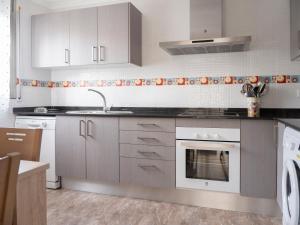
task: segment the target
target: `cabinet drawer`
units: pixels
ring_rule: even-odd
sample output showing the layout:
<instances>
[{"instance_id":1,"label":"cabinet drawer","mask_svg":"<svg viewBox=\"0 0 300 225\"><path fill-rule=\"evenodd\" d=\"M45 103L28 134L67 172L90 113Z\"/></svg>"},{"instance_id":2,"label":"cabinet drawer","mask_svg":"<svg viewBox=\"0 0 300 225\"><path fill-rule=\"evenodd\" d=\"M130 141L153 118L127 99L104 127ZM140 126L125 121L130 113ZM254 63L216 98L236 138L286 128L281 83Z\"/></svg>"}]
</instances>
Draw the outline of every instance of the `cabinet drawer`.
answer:
<instances>
[{"instance_id":1,"label":"cabinet drawer","mask_svg":"<svg viewBox=\"0 0 300 225\"><path fill-rule=\"evenodd\" d=\"M120 131L120 143L125 144L140 144L145 145L166 146L175 146L176 140L175 133L170 133L154 132L134 131Z\"/></svg>"},{"instance_id":2,"label":"cabinet drawer","mask_svg":"<svg viewBox=\"0 0 300 225\"><path fill-rule=\"evenodd\" d=\"M148 159L165 160L171 160L175 161L175 147L155 146L139 145L125 144L121 144L120 147L120 156L138 158Z\"/></svg>"},{"instance_id":3,"label":"cabinet drawer","mask_svg":"<svg viewBox=\"0 0 300 225\"><path fill-rule=\"evenodd\" d=\"M154 118L121 118L120 121L120 130L126 130L145 131L151 131L170 132L175 132L175 119Z\"/></svg>"},{"instance_id":4,"label":"cabinet drawer","mask_svg":"<svg viewBox=\"0 0 300 225\"><path fill-rule=\"evenodd\" d=\"M175 188L175 161L167 161L157 160L141 159L121 157L120 160L120 183L135 184L151 187L170 188Z\"/></svg>"}]
</instances>

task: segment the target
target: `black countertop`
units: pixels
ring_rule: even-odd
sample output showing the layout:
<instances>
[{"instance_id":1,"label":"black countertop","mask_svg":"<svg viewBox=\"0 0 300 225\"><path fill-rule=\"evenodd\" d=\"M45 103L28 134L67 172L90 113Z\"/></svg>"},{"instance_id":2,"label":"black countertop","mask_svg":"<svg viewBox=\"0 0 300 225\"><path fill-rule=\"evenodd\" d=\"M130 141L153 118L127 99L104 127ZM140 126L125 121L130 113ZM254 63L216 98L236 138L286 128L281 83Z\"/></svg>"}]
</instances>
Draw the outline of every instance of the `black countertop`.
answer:
<instances>
[{"instance_id":1,"label":"black countertop","mask_svg":"<svg viewBox=\"0 0 300 225\"><path fill-rule=\"evenodd\" d=\"M86 116L102 116L142 117L151 117L174 118L196 118L227 119L259 119L270 120L280 118L294 118L292 119L299 118L300 120L300 109L280 109L262 108L260 118L249 118L247 115L247 109L243 108L181 108L139 107L113 107L110 111L131 111L134 113L128 114L107 114L103 115L95 114L84 114ZM46 113L35 113L34 111L35 107L25 107L13 108L13 111L16 115L25 116L83 116L83 114L71 114L65 113L68 111L93 110L102 110L102 107L72 107L52 106L50 107L45 107L49 111Z\"/></svg>"}]
</instances>

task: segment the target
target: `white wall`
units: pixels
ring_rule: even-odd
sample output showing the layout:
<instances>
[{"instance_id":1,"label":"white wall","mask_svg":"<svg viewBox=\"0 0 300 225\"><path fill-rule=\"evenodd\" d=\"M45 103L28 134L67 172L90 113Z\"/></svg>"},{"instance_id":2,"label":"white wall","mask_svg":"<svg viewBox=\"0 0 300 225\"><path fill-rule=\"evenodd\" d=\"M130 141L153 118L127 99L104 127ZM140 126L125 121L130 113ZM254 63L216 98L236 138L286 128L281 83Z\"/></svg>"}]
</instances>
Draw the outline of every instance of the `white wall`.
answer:
<instances>
[{"instance_id":1,"label":"white wall","mask_svg":"<svg viewBox=\"0 0 300 225\"><path fill-rule=\"evenodd\" d=\"M32 69L31 66L31 15L35 14L40 13L48 12L49 10L39 5L33 3L29 0L19 0L17 4L21 6L21 10L20 43L20 59L19 71L18 78L50 80L51 76L50 71ZM22 97L21 101L13 100L9 100L9 108L5 112L0 110L0 127L6 127L13 126L15 118L12 112L12 107L32 106L41 105L51 105L51 90L47 88L40 88L22 87L21 92Z\"/></svg>"},{"instance_id":2,"label":"white wall","mask_svg":"<svg viewBox=\"0 0 300 225\"><path fill-rule=\"evenodd\" d=\"M225 35L231 36L236 35L251 35L253 39L250 52L239 53L209 54L204 55L170 56L157 46L160 41L184 40L189 38L189 0L162 0L158 1L148 0L134 0L130 1L143 13L143 68L117 68L69 70L58 70L52 72L52 80L56 81L69 80L85 80L127 78L193 76L207 75L212 76L220 76L229 74L238 76L283 74L300 74L300 62L290 62L289 43L290 34L289 23L289 0L224 0L224 19L223 19ZM246 99L239 94L240 85L216 85L218 86L152 87L110 87L98 88L108 97L108 103L117 106L158 106L181 107L246 107ZM270 94L263 99L263 107L300 107L300 98L295 97L300 84L275 84L270 86ZM52 105L98 105L100 101L98 97L90 93L84 88L53 88L52 93ZM76 1L73 5L68 1L60 4L63 9L95 5L95 1L90 1Z\"/></svg>"}]
</instances>

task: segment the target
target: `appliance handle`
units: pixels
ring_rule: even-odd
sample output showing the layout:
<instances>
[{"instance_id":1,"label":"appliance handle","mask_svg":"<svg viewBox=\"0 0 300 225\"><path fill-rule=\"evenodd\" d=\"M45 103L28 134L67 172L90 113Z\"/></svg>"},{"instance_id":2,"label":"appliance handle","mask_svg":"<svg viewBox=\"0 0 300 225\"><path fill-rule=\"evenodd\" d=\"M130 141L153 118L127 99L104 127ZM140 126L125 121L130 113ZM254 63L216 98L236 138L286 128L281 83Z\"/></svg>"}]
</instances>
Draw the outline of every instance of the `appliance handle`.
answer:
<instances>
[{"instance_id":1,"label":"appliance handle","mask_svg":"<svg viewBox=\"0 0 300 225\"><path fill-rule=\"evenodd\" d=\"M235 145L234 144L226 143L208 143L200 142L198 143L186 141L187 142L182 142L181 145L182 146L186 148L195 149L215 150L221 150L223 151L225 149L234 149L235 147Z\"/></svg>"},{"instance_id":2,"label":"appliance handle","mask_svg":"<svg viewBox=\"0 0 300 225\"><path fill-rule=\"evenodd\" d=\"M28 128L39 128L42 126L39 124L29 123L31 124L27 124Z\"/></svg>"}]
</instances>

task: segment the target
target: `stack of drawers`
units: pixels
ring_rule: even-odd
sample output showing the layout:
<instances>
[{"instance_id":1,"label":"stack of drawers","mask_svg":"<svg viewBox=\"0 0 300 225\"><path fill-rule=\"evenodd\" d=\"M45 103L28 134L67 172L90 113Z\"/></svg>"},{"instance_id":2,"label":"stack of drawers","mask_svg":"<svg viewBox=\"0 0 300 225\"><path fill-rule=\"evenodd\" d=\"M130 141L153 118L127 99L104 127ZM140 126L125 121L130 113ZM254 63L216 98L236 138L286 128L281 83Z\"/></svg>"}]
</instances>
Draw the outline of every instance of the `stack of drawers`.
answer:
<instances>
[{"instance_id":1,"label":"stack of drawers","mask_svg":"<svg viewBox=\"0 0 300 225\"><path fill-rule=\"evenodd\" d=\"M175 146L176 142L175 129L175 119L153 118L120 118L120 183L135 184L151 187L170 188L175 188Z\"/></svg>"}]
</instances>

